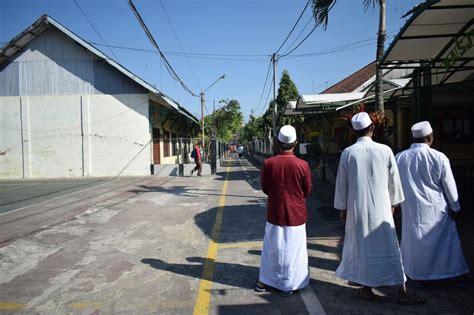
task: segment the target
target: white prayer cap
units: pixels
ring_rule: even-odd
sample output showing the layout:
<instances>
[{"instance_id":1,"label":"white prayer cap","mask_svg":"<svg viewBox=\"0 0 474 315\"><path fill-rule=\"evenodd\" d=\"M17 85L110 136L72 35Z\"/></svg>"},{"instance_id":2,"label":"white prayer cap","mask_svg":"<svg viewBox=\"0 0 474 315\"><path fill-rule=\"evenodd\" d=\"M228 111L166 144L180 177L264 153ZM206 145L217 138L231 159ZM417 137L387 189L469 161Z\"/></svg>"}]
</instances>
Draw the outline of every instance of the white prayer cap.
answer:
<instances>
[{"instance_id":1,"label":"white prayer cap","mask_svg":"<svg viewBox=\"0 0 474 315\"><path fill-rule=\"evenodd\" d=\"M432 128L429 122L427 121L422 121L415 124L411 127L411 130L413 138L421 138L425 137L429 135L433 132Z\"/></svg>"},{"instance_id":2,"label":"white prayer cap","mask_svg":"<svg viewBox=\"0 0 474 315\"><path fill-rule=\"evenodd\" d=\"M352 117L351 121L353 129L356 130L362 130L368 127L372 124L372 121L369 115L365 112L360 112Z\"/></svg>"},{"instance_id":3,"label":"white prayer cap","mask_svg":"<svg viewBox=\"0 0 474 315\"><path fill-rule=\"evenodd\" d=\"M280 142L289 144L295 142L296 140L296 131L294 127L290 125L285 125L281 127L281 128L278 135L278 139Z\"/></svg>"}]
</instances>

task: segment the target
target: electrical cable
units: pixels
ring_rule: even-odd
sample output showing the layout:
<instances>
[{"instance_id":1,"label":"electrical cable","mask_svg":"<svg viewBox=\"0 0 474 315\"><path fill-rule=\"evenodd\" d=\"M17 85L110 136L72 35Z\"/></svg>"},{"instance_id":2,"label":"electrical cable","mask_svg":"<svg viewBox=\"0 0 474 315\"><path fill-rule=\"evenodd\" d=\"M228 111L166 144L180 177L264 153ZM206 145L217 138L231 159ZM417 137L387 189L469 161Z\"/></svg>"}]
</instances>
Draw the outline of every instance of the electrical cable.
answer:
<instances>
[{"instance_id":1,"label":"electrical cable","mask_svg":"<svg viewBox=\"0 0 474 315\"><path fill-rule=\"evenodd\" d=\"M305 6L297 20L292 28L283 42L280 46L275 53L275 54L279 54L278 53L284 45L296 27L300 20L307 8L310 2L309 0L308 0Z\"/></svg>"},{"instance_id":2,"label":"electrical cable","mask_svg":"<svg viewBox=\"0 0 474 315\"><path fill-rule=\"evenodd\" d=\"M130 6L141 26L145 32L150 41L157 50L158 50L167 70L171 77L178 82L179 82L183 89L185 90L192 95L198 97L198 95L192 92L187 86L181 79L168 61L150 32L133 3L132 0L128 0L128 2Z\"/></svg>"},{"instance_id":3,"label":"electrical cable","mask_svg":"<svg viewBox=\"0 0 474 315\"><path fill-rule=\"evenodd\" d=\"M269 62L269 66L268 67L266 76L264 85L262 91L257 107L255 108L255 112L257 112L260 107L263 104L261 104L265 91L269 75L271 66L271 62Z\"/></svg>"},{"instance_id":4,"label":"electrical cable","mask_svg":"<svg viewBox=\"0 0 474 315\"><path fill-rule=\"evenodd\" d=\"M116 60L120 60L118 58L113 51L107 44L107 43L104 38L103 38L99 32L95 27L86 14L79 5L76 0L73 0L76 5L81 12L82 14L86 19L90 25L106 45L109 49L109 50L116 59Z\"/></svg>"},{"instance_id":5,"label":"electrical cable","mask_svg":"<svg viewBox=\"0 0 474 315\"><path fill-rule=\"evenodd\" d=\"M184 51L183 47L178 37L172 22L169 16L162 0L160 0L160 2L166 17L170 25L176 40L178 43L182 51L183 50ZM190 69L190 71L196 82L199 88L199 90L203 90L202 89L196 76L193 70L191 65L188 60L186 54L184 54L185 59Z\"/></svg>"}]
</instances>

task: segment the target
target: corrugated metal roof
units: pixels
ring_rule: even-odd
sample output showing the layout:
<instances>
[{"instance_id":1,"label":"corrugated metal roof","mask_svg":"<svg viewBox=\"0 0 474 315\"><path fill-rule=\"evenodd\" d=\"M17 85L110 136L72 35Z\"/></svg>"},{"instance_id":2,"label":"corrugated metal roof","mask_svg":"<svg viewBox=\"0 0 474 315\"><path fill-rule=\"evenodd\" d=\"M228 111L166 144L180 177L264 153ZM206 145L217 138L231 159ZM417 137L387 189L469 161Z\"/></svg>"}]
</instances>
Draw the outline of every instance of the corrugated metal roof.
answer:
<instances>
[{"instance_id":1,"label":"corrugated metal roof","mask_svg":"<svg viewBox=\"0 0 474 315\"><path fill-rule=\"evenodd\" d=\"M47 15L43 15L24 31L16 36L1 49L0 50L0 65L9 62L15 55L21 51L35 38L52 25L76 42L97 56L128 77L150 92L158 96L170 107L191 120L196 123L200 121L171 98L124 67L90 44L49 16Z\"/></svg>"}]
</instances>

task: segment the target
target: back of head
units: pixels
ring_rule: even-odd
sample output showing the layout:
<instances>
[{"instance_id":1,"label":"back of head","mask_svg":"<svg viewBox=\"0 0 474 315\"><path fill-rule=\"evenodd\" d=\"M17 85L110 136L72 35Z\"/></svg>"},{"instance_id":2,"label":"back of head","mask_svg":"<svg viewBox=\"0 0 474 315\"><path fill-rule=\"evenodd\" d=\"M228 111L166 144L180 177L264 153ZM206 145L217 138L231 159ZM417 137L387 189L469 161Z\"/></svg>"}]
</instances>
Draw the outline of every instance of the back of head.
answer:
<instances>
[{"instance_id":1,"label":"back of head","mask_svg":"<svg viewBox=\"0 0 474 315\"><path fill-rule=\"evenodd\" d=\"M290 125L285 125L280 128L280 130L278 134L278 139L280 146L281 150L289 150L293 148L296 144L296 131L294 127Z\"/></svg>"},{"instance_id":2,"label":"back of head","mask_svg":"<svg viewBox=\"0 0 474 315\"><path fill-rule=\"evenodd\" d=\"M428 136L429 136L433 133L433 129L428 121L422 121L417 123L416 123L411 127L411 131L414 142L423 143L421 142L426 142Z\"/></svg>"}]
</instances>

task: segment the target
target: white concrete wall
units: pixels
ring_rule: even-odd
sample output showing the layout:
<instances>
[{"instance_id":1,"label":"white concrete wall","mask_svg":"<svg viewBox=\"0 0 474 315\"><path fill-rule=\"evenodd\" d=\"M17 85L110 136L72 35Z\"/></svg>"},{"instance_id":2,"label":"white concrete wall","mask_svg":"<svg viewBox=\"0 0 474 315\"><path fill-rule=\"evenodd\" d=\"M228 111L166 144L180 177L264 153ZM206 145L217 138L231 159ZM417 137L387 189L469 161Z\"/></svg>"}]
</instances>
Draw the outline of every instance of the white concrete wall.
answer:
<instances>
[{"instance_id":1,"label":"white concrete wall","mask_svg":"<svg viewBox=\"0 0 474 315\"><path fill-rule=\"evenodd\" d=\"M148 95L135 94L114 96L104 95L97 95L89 96L89 110L89 123L86 127L85 133L90 135L89 139L90 147L89 151L90 173L94 176L139 175L150 175L151 158L150 153L151 137L148 118ZM127 103L129 106L122 105Z\"/></svg>"},{"instance_id":2,"label":"white concrete wall","mask_svg":"<svg viewBox=\"0 0 474 315\"><path fill-rule=\"evenodd\" d=\"M148 119L148 96L144 94L132 94L128 95L86 95L54 96L0 97L0 178L46 178L96 176L149 175L151 162L150 149L150 135Z\"/></svg>"},{"instance_id":3,"label":"white concrete wall","mask_svg":"<svg viewBox=\"0 0 474 315\"><path fill-rule=\"evenodd\" d=\"M0 178L23 178L22 148L21 129L21 112L20 97L0 97Z\"/></svg>"}]
</instances>

